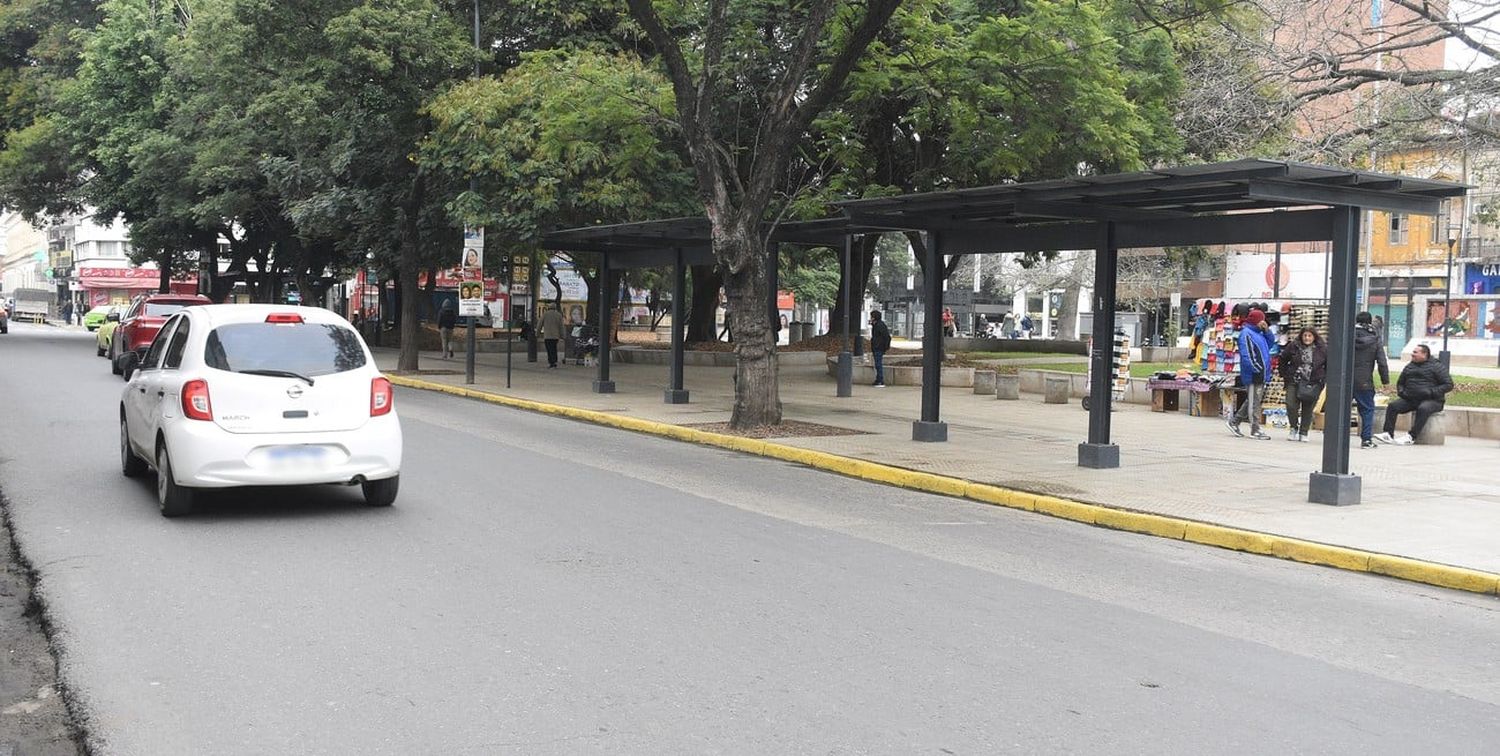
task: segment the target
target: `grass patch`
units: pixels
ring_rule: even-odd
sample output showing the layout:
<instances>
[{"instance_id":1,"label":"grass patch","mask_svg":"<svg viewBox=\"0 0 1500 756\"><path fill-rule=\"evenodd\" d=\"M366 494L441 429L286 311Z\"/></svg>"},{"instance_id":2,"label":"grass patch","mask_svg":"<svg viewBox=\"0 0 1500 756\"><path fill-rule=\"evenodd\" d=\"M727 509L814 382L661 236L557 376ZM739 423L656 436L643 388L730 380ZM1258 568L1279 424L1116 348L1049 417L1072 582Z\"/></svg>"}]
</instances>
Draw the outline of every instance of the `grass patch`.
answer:
<instances>
[{"instance_id":1,"label":"grass patch","mask_svg":"<svg viewBox=\"0 0 1500 756\"><path fill-rule=\"evenodd\" d=\"M1055 352L962 352L954 354L971 360L1001 360L1024 359L1044 359L1078 357L1085 356L1076 354Z\"/></svg>"}]
</instances>

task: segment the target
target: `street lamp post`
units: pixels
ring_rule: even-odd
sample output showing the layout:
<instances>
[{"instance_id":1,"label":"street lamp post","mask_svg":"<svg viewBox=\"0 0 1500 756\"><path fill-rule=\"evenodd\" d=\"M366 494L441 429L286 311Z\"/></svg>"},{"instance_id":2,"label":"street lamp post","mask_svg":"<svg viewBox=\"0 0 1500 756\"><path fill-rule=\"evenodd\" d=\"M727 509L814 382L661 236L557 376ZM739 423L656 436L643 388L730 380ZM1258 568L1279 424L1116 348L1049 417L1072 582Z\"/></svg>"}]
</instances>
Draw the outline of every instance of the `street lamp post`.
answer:
<instances>
[{"instance_id":1,"label":"street lamp post","mask_svg":"<svg viewBox=\"0 0 1500 756\"><path fill-rule=\"evenodd\" d=\"M1451 293L1452 289L1451 283L1454 252L1456 241L1451 235L1448 240L1445 281L1444 314L1442 325L1443 344L1439 356L1440 363L1446 367L1451 367L1451 357L1448 347Z\"/></svg>"}]
</instances>

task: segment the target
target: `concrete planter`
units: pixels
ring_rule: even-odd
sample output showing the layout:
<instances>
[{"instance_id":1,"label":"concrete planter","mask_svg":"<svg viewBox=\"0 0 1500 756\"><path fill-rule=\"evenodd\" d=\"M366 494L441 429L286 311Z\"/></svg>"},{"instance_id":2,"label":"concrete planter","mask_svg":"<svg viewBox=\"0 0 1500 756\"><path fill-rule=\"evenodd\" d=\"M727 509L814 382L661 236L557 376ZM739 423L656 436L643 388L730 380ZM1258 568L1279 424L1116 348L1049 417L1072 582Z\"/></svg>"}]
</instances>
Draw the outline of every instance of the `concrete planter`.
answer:
<instances>
[{"instance_id":1,"label":"concrete planter","mask_svg":"<svg viewBox=\"0 0 1500 756\"><path fill-rule=\"evenodd\" d=\"M633 364L669 366L671 361L671 350L645 349L637 347L617 347L611 350L611 359L622 364ZM734 367L736 363L736 355L732 352L713 352L685 351L684 356L684 365L702 367ZM778 364L783 367L794 366L816 366L826 359L826 355L816 351L785 351L777 353Z\"/></svg>"},{"instance_id":2,"label":"concrete planter","mask_svg":"<svg viewBox=\"0 0 1500 756\"><path fill-rule=\"evenodd\" d=\"M893 363L887 361L884 368L886 385L895 386L922 386L922 369L919 363ZM941 369L940 385L945 387L960 388L971 388L974 383L974 369L945 367ZM856 361L853 370L853 382L857 385L874 383L874 365ZM837 357L830 357L826 359L828 376L837 378Z\"/></svg>"}]
</instances>

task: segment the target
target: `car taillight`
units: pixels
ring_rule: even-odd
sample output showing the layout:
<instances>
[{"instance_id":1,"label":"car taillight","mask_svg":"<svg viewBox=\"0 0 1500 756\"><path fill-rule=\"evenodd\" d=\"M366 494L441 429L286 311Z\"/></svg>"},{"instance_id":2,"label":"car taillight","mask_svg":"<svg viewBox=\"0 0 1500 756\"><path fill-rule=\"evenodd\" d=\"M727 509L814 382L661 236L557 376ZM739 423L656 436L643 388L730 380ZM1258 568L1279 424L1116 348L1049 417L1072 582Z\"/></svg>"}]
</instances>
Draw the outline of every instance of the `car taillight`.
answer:
<instances>
[{"instance_id":1,"label":"car taillight","mask_svg":"<svg viewBox=\"0 0 1500 756\"><path fill-rule=\"evenodd\" d=\"M267 316L265 322L276 324L300 324L304 322L301 314L291 313L272 313Z\"/></svg>"},{"instance_id":2,"label":"car taillight","mask_svg":"<svg viewBox=\"0 0 1500 756\"><path fill-rule=\"evenodd\" d=\"M393 405L393 389L389 380L383 377L377 377L372 380L370 400L370 417L376 417L388 414Z\"/></svg>"},{"instance_id":3,"label":"car taillight","mask_svg":"<svg viewBox=\"0 0 1500 756\"><path fill-rule=\"evenodd\" d=\"M181 399L184 416L189 419L208 421L213 421L208 384L205 380L198 379L184 383L181 392Z\"/></svg>"}]
</instances>

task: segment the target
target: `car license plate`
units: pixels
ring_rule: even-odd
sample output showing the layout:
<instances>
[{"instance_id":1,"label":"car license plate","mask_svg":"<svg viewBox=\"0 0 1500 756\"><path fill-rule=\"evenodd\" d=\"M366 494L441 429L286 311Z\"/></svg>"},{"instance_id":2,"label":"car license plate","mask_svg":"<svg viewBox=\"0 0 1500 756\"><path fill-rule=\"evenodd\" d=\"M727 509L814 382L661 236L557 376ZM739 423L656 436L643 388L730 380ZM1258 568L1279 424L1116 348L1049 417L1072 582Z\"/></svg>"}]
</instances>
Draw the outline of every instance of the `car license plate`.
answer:
<instances>
[{"instance_id":1,"label":"car license plate","mask_svg":"<svg viewBox=\"0 0 1500 756\"><path fill-rule=\"evenodd\" d=\"M327 457L327 450L320 446L306 445L274 447L268 450L268 458L273 466L287 468L315 468L323 465Z\"/></svg>"}]
</instances>

